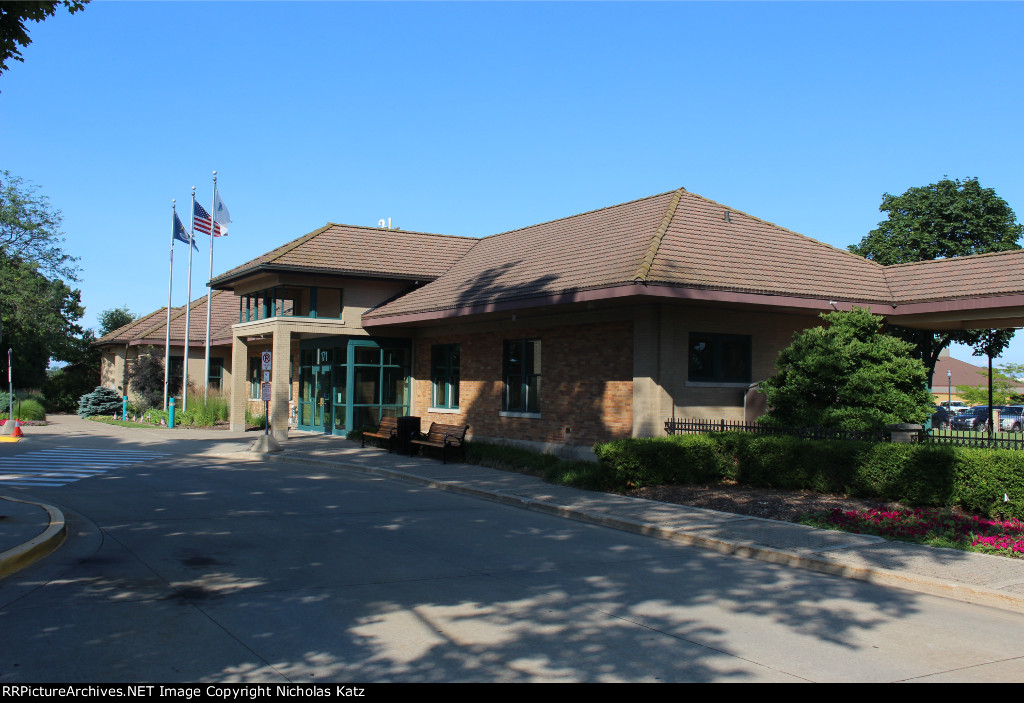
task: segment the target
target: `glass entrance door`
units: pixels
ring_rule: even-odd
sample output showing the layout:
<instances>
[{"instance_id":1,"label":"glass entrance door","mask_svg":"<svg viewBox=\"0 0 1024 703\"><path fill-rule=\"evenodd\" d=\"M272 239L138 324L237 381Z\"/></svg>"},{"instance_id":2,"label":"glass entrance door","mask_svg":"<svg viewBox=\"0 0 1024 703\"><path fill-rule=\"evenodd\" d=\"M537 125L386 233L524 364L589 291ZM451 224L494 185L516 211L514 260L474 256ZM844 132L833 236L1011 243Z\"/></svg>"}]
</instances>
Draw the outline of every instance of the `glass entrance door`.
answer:
<instances>
[{"instance_id":1,"label":"glass entrance door","mask_svg":"<svg viewBox=\"0 0 1024 703\"><path fill-rule=\"evenodd\" d=\"M302 430L344 435L351 430L377 425L382 416L397 417L408 413L410 392L411 350L409 340L333 337L306 341L300 349L299 389L297 426Z\"/></svg>"},{"instance_id":2,"label":"glass entrance door","mask_svg":"<svg viewBox=\"0 0 1024 703\"><path fill-rule=\"evenodd\" d=\"M333 415L332 390L332 376L331 349L302 349L300 355L298 425L300 429L330 433Z\"/></svg>"}]
</instances>

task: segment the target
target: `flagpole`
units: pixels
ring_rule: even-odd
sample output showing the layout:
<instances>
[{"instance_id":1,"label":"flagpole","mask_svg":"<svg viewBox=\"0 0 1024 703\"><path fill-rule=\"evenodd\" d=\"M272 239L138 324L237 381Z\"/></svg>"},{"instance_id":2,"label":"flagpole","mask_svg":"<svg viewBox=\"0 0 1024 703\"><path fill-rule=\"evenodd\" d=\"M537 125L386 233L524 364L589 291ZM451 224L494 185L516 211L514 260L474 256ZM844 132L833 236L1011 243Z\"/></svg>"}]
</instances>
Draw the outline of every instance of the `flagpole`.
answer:
<instances>
[{"instance_id":1,"label":"flagpole","mask_svg":"<svg viewBox=\"0 0 1024 703\"><path fill-rule=\"evenodd\" d=\"M188 367L189 351L191 286L192 266L192 254L194 246L195 202L195 187L192 187L192 223L190 233L188 270L187 290L186 315L184 340L183 377L183 383L182 414L187 410Z\"/></svg>"},{"instance_id":2,"label":"flagpole","mask_svg":"<svg viewBox=\"0 0 1024 703\"><path fill-rule=\"evenodd\" d=\"M176 200L172 198L172 235L170 243L170 258L168 288L167 318L166 331L164 365L165 367L163 392L163 409L167 412L168 404L169 376L169 367L170 359L169 355L172 290L173 268L173 255L177 221L176 210Z\"/></svg>"},{"instance_id":3,"label":"flagpole","mask_svg":"<svg viewBox=\"0 0 1024 703\"><path fill-rule=\"evenodd\" d=\"M205 358L205 371L204 398L207 398L210 373L210 344L212 289L209 284L212 279L213 267L213 252L216 211L216 194L217 172L213 170L213 191L211 205L211 221L209 265L206 327Z\"/></svg>"}]
</instances>

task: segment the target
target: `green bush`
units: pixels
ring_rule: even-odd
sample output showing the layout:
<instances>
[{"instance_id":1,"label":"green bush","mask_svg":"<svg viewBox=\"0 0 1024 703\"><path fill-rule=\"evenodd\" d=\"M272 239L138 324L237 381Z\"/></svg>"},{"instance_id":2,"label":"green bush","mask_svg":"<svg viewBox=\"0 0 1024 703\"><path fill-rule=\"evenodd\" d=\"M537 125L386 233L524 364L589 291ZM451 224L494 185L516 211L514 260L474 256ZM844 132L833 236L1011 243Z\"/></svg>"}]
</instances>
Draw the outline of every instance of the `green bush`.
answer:
<instances>
[{"instance_id":1,"label":"green bush","mask_svg":"<svg viewBox=\"0 0 1024 703\"><path fill-rule=\"evenodd\" d=\"M167 424L169 412L155 408L151 408L144 411L141 418L143 422L156 425Z\"/></svg>"},{"instance_id":2,"label":"green bush","mask_svg":"<svg viewBox=\"0 0 1024 703\"><path fill-rule=\"evenodd\" d=\"M246 426L249 427L263 427L266 423L266 416L263 412L253 413L247 409L245 414Z\"/></svg>"},{"instance_id":3,"label":"green bush","mask_svg":"<svg viewBox=\"0 0 1024 703\"><path fill-rule=\"evenodd\" d=\"M543 476L546 471L550 471L561 459L554 455L528 450L517 446L479 442L466 442L466 461L470 463L505 470L512 470L537 476Z\"/></svg>"},{"instance_id":4,"label":"green bush","mask_svg":"<svg viewBox=\"0 0 1024 703\"><path fill-rule=\"evenodd\" d=\"M16 418L20 420L26 421L30 420L35 421L42 421L46 420L45 407L36 399L31 398L26 400L15 400L14 405L14 413ZM7 417L7 407L4 407L3 417Z\"/></svg>"},{"instance_id":5,"label":"green bush","mask_svg":"<svg viewBox=\"0 0 1024 703\"><path fill-rule=\"evenodd\" d=\"M959 506L970 511L1024 518L1024 452L995 449L977 449L943 445L921 445L802 439L785 436L762 436L738 433L714 433L649 439L633 438L598 444L594 449L601 461L600 476L604 487L615 490L659 484L706 484L729 478L748 485L844 494L862 498L901 502L914 506Z\"/></svg>"},{"instance_id":6,"label":"green bush","mask_svg":"<svg viewBox=\"0 0 1024 703\"><path fill-rule=\"evenodd\" d=\"M835 312L821 315L827 325L798 332L789 346L781 352L776 362L777 374L761 383L769 409L764 421L782 427L820 427L860 431L879 430L892 423L911 422L922 423L931 415L934 399L927 387L927 372L921 361L912 357L914 346L882 332L882 318L857 307L848 312Z\"/></svg>"},{"instance_id":7,"label":"green bush","mask_svg":"<svg viewBox=\"0 0 1024 703\"><path fill-rule=\"evenodd\" d=\"M95 387L99 378L99 368L86 365L72 364L62 368L52 369L47 372L47 377L41 386L47 401L44 405L52 412L71 413L75 412L80 397Z\"/></svg>"},{"instance_id":8,"label":"green bush","mask_svg":"<svg viewBox=\"0 0 1024 703\"><path fill-rule=\"evenodd\" d=\"M1001 514L1011 517L1024 518L1024 452L956 447L956 460L953 466L953 501L968 510L991 516Z\"/></svg>"},{"instance_id":9,"label":"green bush","mask_svg":"<svg viewBox=\"0 0 1024 703\"><path fill-rule=\"evenodd\" d=\"M576 460L566 460L554 455L534 451L511 445L476 442L466 442L466 463L523 473L540 477L551 483L593 490L602 490L609 487L602 466L595 462Z\"/></svg>"},{"instance_id":10,"label":"green bush","mask_svg":"<svg viewBox=\"0 0 1024 703\"><path fill-rule=\"evenodd\" d=\"M79 400L78 414L84 418L99 415L109 415L120 414L122 409L123 401L119 393L112 389L99 386L93 392L83 395Z\"/></svg>"},{"instance_id":11,"label":"green bush","mask_svg":"<svg viewBox=\"0 0 1024 703\"><path fill-rule=\"evenodd\" d=\"M717 482L729 474L732 462L728 459L720 443L711 435L680 435L666 438L644 438L622 439L596 445L594 450L600 460L609 470L606 477L612 487L619 489L673 483L677 484Z\"/></svg>"}]
</instances>

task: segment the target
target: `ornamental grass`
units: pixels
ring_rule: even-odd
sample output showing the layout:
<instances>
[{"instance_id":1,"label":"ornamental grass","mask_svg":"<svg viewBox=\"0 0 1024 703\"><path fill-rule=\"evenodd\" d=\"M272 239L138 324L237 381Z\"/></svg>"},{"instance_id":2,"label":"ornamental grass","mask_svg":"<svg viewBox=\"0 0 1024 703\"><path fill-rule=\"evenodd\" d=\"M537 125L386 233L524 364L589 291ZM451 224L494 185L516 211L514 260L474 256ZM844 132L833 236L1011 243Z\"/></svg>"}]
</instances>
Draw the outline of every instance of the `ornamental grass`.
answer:
<instances>
[{"instance_id":1,"label":"ornamental grass","mask_svg":"<svg viewBox=\"0 0 1024 703\"><path fill-rule=\"evenodd\" d=\"M830 511L808 514L800 521L804 524L863 534L869 534L891 539L1019 558L1024 558L1024 521L1017 519L993 519L953 512L947 509L920 508L916 509L888 510L880 509L862 511L835 509Z\"/></svg>"}]
</instances>

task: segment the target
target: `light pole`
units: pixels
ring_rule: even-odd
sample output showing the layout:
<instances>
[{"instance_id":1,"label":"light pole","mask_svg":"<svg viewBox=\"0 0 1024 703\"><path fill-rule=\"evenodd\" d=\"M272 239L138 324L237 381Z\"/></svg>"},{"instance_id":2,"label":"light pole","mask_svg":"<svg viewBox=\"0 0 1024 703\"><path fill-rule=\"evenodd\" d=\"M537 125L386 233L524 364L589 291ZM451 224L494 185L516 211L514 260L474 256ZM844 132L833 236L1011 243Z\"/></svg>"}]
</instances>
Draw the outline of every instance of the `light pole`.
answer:
<instances>
[{"instance_id":1,"label":"light pole","mask_svg":"<svg viewBox=\"0 0 1024 703\"><path fill-rule=\"evenodd\" d=\"M951 369L947 369L948 394L947 411L951 413L952 412L951 403L951 376L952 374Z\"/></svg>"}]
</instances>

